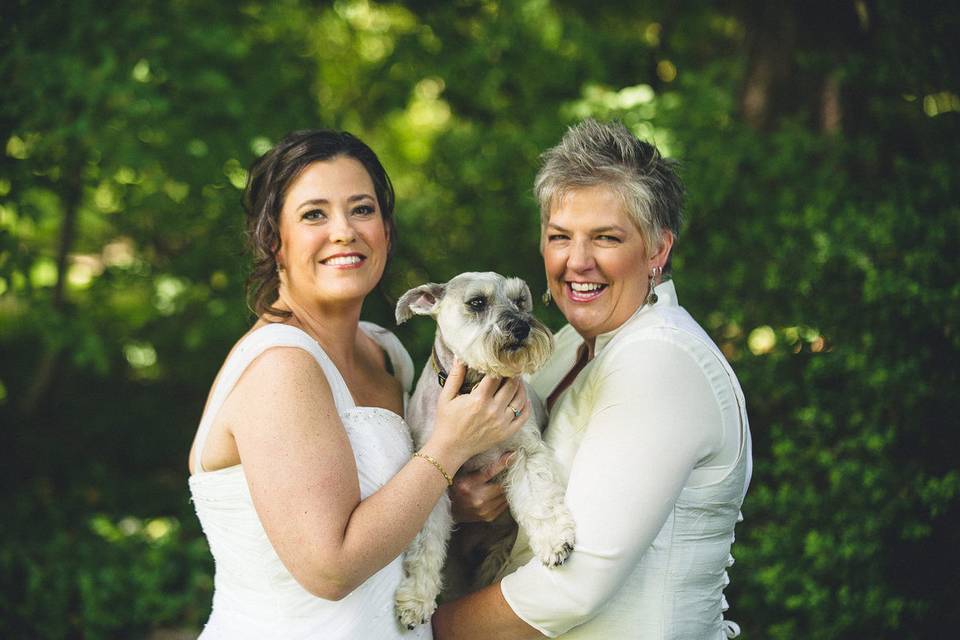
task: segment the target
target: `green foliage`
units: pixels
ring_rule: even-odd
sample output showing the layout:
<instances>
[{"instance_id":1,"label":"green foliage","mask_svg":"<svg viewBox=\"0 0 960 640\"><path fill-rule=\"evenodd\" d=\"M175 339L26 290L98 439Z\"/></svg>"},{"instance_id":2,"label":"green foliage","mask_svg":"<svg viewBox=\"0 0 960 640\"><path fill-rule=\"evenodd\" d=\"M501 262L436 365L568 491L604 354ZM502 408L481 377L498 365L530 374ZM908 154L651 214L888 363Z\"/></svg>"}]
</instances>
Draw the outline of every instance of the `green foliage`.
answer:
<instances>
[{"instance_id":1,"label":"green foliage","mask_svg":"<svg viewBox=\"0 0 960 640\"><path fill-rule=\"evenodd\" d=\"M84 638L113 638L119 635L142 634L154 627L173 624L199 626L207 616L212 585L210 574L212 564L206 543L193 532L189 537L182 535L178 521L173 518L155 518L146 522L129 516L115 523L104 515L91 515L81 528L56 529L0 550L1 583L5 594L20 594L13 600L7 598L2 605L5 637L71 637L81 628Z\"/></svg>"},{"instance_id":2,"label":"green foliage","mask_svg":"<svg viewBox=\"0 0 960 640\"><path fill-rule=\"evenodd\" d=\"M475 268L525 276L536 294L542 289L538 217L530 191L539 153L558 139L566 125L582 117L618 118L683 162L688 219L675 250L674 273L682 303L703 323L733 363L747 395L754 437L755 472L738 535L728 597L747 638L938 637L960 624L950 596L958 590L960 483L956 427L960 312L960 178L958 69L953 40L960 14L955 9L890 0L795 8L786 3L602 3L536 0L376 3L360 0L236 4L146 0L110 8L85 0L59 5L18 0L0 28L0 145L0 444L6 516L0 534L0 637L110 637L142 635L157 627L199 627L209 610L211 560L187 500L185 456L210 383L231 344L251 321L244 303L240 192L249 162L292 128L323 126L350 128L378 150L398 189L399 248L382 289L368 300L365 316L391 327L391 300L411 286ZM432 327L414 320L397 331L419 362L427 353ZM745 105L749 88L769 98L759 115ZM540 310L554 328L562 321L555 309ZM770 85L757 72L767 62Z\"/></svg>"}]
</instances>

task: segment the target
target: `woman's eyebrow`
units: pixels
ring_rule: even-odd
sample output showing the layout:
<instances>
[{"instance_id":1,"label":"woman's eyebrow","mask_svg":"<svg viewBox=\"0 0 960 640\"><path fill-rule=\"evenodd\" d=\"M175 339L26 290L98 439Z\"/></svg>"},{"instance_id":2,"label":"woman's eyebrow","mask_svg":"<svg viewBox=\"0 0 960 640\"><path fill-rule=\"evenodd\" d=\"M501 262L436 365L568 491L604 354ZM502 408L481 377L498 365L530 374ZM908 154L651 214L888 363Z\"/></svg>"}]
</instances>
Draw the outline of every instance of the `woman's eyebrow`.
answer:
<instances>
[{"instance_id":1,"label":"woman's eyebrow","mask_svg":"<svg viewBox=\"0 0 960 640\"><path fill-rule=\"evenodd\" d=\"M353 195L348 198L348 202L353 202L368 199L375 200L374 196L366 193L362 193Z\"/></svg>"},{"instance_id":2,"label":"woman's eyebrow","mask_svg":"<svg viewBox=\"0 0 960 640\"><path fill-rule=\"evenodd\" d=\"M316 198L314 199L310 199L302 202L298 205L298 209L310 205L324 205L329 204L328 200L320 198Z\"/></svg>"},{"instance_id":3,"label":"woman's eyebrow","mask_svg":"<svg viewBox=\"0 0 960 640\"><path fill-rule=\"evenodd\" d=\"M612 231L624 233L625 229L623 227L616 225L608 225L590 229L590 234L597 234ZM550 229L565 233L569 233L568 230L561 226L551 222L546 226Z\"/></svg>"},{"instance_id":4,"label":"woman's eyebrow","mask_svg":"<svg viewBox=\"0 0 960 640\"><path fill-rule=\"evenodd\" d=\"M307 206L328 205L330 201L324 198L313 198L302 202L298 205L297 209ZM347 198L347 202L354 202L366 200L375 200L374 196L364 193L353 195Z\"/></svg>"},{"instance_id":5,"label":"woman's eyebrow","mask_svg":"<svg viewBox=\"0 0 960 640\"><path fill-rule=\"evenodd\" d=\"M624 229L617 225L609 225L601 227L595 228L590 231L593 233L602 233L610 231L618 232L623 233Z\"/></svg>"}]
</instances>

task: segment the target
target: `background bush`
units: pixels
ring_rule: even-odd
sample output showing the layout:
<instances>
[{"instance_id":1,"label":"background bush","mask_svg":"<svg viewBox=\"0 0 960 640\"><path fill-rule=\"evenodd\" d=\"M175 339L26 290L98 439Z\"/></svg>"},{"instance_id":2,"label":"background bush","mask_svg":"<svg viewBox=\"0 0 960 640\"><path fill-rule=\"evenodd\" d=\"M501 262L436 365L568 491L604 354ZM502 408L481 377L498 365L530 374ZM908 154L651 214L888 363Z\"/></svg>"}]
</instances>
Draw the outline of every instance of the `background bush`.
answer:
<instances>
[{"instance_id":1,"label":"background bush","mask_svg":"<svg viewBox=\"0 0 960 640\"><path fill-rule=\"evenodd\" d=\"M536 209L530 190L539 154L581 117L617 118L683 162L688 220L675 250L674 271L682 301L713 335L738 371L749 401L756 465L727 594L746 638L931 638L957 627L958 557L958 298L960 63L954 42L960 15L949 3L866 0L839 3L496 1L374 3L363 0L224 3L142 0L105 9L90 0L62 4L12 1L0 26L0 144L0 441L4 523L0 528L0 637L143 637L158 628L198 628L209 611L212 563L187 497L186 455L209 385L226 352L252 320L244 304L240 192L248 163L291 129L322 126L351 129L377 149L397 185L400 245L380 295L371 297L364 316L391 327L391 300L412 285L475 268L525 276L535 290L543 288ZM430 323L412 322L397 331L419 362L429 350ZM539 310L555 328L561 323L555 309Z\"/></svg>"}]
</instances>

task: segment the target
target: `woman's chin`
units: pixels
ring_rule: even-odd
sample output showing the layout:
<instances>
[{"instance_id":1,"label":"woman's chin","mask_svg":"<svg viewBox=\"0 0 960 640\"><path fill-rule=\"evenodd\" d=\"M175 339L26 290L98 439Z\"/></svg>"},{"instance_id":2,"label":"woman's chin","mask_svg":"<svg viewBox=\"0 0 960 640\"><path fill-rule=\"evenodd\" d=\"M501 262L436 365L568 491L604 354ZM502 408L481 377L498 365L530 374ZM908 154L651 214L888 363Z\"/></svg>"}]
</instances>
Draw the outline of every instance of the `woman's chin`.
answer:
<instances>
[{"instance_id":1,"label":"woman's chin","mask_svg":"<svg viewBox=\"0 0 960 640\"><path fill-rule=\"evenodd\" d=\"M327 287L314 293L313 299L314 303L319 306L338 305L357 303L362 303L366 296L372 292L375 286L352 286L337 287L335 288Z\"/></svg>"},{"instance_id":2,"label":"woman's chin","mask_svg":"<svg viewBox=\"0 0 960 640\"><path fill-rule=\"evenodd\" d=\"M558 306L568 321L579 331L578 325L582 323L588 325L596 323L603 315L602 310L608 299L606 287L598 291L586 292L575 292L567 285L563 291L563 297Z\"/></svg>"},{"instance_id":3,"label":"woman's chin","mask_svg":"<svg viewBox=\"0 0 960 640\"><path fill-rule=\"evenodd\" d=\"M602 324L603 320L602 314L597 312L595 309L588 308L583 304L578 304L561 309L567 321L576 331L585 337L589 337L595 334L596 327Z\"/></svg>"}]
</instances>

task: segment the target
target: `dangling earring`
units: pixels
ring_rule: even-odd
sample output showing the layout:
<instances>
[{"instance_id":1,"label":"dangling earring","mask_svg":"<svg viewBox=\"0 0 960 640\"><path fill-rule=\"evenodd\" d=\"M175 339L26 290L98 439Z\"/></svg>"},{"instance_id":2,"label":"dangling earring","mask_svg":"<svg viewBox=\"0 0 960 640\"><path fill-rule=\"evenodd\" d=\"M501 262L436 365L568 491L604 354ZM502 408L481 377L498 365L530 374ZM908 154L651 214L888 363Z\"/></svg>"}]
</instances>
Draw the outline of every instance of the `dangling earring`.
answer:
<instances>
[{"instance_id":1,"label":"dangling earring","mask_svg":"<svg viewBox=\"0 0 960 640\"><path fill-rule=\"evenodd\" d=\"M552 299L552 294L548 288L543 294L541 298L542 302L543 302L544 306L550 306Z\"/></svg>"},{"instance_id":2,"label":"dangling earring","mask_svg":"<svg viewBox=\"0 0 960 640\"><path fill-rule=\"evenodd\" d=\"M646 300L646 304L651 305L655 304L658 300L658 296L655 291L656 281L662 272L662 267L658 266L654 266L651 270L649 276L649 284L648 295Z\"/></svg>"}]
</instances>

